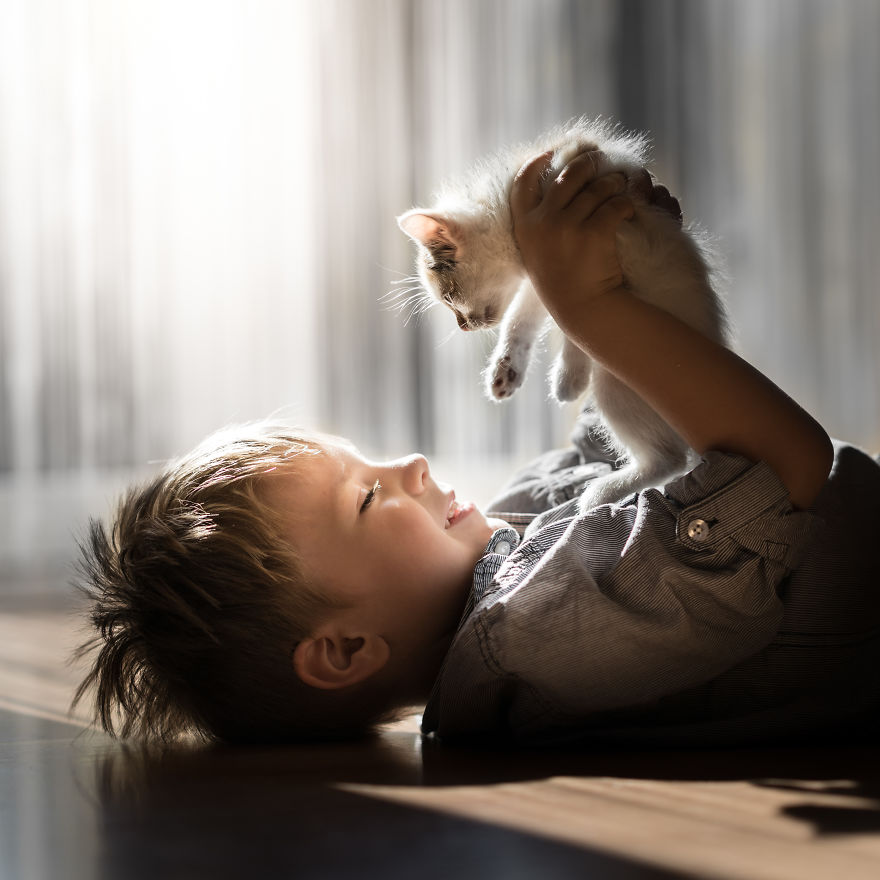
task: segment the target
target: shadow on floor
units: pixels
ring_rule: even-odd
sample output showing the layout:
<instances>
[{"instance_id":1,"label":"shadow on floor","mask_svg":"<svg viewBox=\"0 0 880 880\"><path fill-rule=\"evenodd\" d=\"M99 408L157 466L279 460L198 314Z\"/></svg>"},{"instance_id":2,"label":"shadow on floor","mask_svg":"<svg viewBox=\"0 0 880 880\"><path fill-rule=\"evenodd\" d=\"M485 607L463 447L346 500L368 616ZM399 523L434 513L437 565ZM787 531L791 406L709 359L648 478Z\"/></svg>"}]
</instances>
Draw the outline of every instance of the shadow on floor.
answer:
<instances>
[{"instance_id":1,"label":"shadow on floor","mask_svg":"<svg viewBox=\"0 0 880 880\"><path fill-rule=\"evenodd\" d=\"M480 796L479 787L557 777L608 778L680 781L731 780L804 792L804 803L785 808L786 815L811 825L818 834L833 835L880 830L880 770L875 752L868 748L806 748L689 752L526 751L453 748L422 739L417 732L397 728L370 740L346 744L256 748L207 747L154 750L120 744L96 732L0 710L0 848L5 876L156 877L295 876L305 878L365 877L474 878L671 878L679 875L614 854L419 806L396 803L345 788L352 784L433 788L457 785ZM858 810L851 806L853 796L861 798Z\"/></svg>"},{"instance_id":2,"label":"shadow on floor","mask_svg":"<svg viewBox=\"0 0 880 880\"><path fill-rule=\"evenodd\" d=\"M391 730L373 739L341 744L276 747L222 747L158 750L116 744L95 761L96 789L108 803L141 801L145 798L172 801L201 792L197 797L210 801L217 780L222 780L222 791L236 800L286 798L293 791L324 790L346 784L363 785L440 787L447 786L487 786L560 777L640 779L659 781L744 781L762 787L804 792L806 803L783 808L783 814L812 825L815 835L880 832L880 761L874 747L810 746L783 748L635 752L625 751L478 749L446 746L409 731ZM822 794L822 804L816 804L815 794Z\"/></svg>"},{"instance_id":3,"label":"shadow on floor","mask_svg":"<svg viewBox=\"0 0 880 880\"><path fill-rule=\"evenodd\" d=\"M393 803L338 787L341 781L358 779L419 785L418 735L409 734L342 747L177 749L161 752L127 747L97 733L0 709L0 876L87 878L160 878L293 877L320 880L374 877L386 880L478 880L496 876L521 880L589 877L618 880L671 880L682 875L594 849L431 809Z\"/></svg>"}]
</instances>

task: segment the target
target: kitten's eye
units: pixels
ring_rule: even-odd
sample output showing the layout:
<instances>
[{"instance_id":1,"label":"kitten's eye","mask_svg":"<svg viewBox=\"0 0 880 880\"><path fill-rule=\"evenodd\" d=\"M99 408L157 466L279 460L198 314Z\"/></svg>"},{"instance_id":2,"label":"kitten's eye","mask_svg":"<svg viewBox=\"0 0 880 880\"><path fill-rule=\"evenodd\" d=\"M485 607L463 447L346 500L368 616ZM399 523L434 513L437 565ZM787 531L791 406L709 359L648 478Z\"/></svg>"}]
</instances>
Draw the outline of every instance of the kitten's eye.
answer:
<instances>
[{"instance_id":1,"label":"kitten's eye","mask_svg":"<svg viewBox=\"0 0 880 880\"><path fill-rule=\"evenodd\" d=\"M360 508L360 513L364 513L374 499L376 494L381 488L380 481L377 479L372 488L368 491L364 500Z\"/></svg>"},{"instance_id":2,"label":"kitten's eye","mask_svg":"<svg viewBox=\"0 0 880 880\"><path fill-rule=\"evenodd\" d=\"M436 259L432 262L426 265L429 271L441 274L454 271L455 261L451 259L447 260Z\"/></svg>"},{"instance_id":3,"label":"kitten's eye","mask_svg":"<svg viewBox=\"0 0 880 880\"><path fill-rule=\"evenodd\" d=\"M427 265L428 270L437 273L443 273L450 272L455 268L456 262L456 250L455 246L447 242L441 241L432 242L428 247L431 258Z\"/></svg>"},{"instance_id":4,"label":"kitten's eye","mask_svg":"<svg viewBox=\"0 0 880 880\"><path fill-rule=\"evenodd\" d=\"M428 243L427 247L434 259L443 262L454 262L456 251L456 246L447 241L438 239Z\"/></svg>"}]
</instances>

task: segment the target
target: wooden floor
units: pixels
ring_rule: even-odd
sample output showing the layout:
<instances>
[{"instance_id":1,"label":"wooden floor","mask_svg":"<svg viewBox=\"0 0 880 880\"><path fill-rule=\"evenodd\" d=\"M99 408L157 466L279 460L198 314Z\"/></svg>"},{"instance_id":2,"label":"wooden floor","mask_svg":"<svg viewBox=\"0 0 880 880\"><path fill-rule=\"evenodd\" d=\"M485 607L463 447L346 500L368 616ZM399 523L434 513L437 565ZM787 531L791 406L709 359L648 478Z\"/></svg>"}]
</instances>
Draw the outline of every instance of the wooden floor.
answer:
<instances>
[{"instance_id":1,"label":"wooden floor","mask_svg":"<svg viewBox=\"0 0 880 880\"><path fill-rule=\"evenodd\" d=\"M303 748L179 750L159 756L121 745L65 716L76 673L63 665L78 625L69 610L33 601L0 603L0 877L21 880L52 878L338 878L568 878L801 878L861 880L880 878L880 765L876 752L866 747L689 752L617 753L476 751L446 748L420 738L415 718L397 725L373 743Z\"/></svg>"}]
</instances>

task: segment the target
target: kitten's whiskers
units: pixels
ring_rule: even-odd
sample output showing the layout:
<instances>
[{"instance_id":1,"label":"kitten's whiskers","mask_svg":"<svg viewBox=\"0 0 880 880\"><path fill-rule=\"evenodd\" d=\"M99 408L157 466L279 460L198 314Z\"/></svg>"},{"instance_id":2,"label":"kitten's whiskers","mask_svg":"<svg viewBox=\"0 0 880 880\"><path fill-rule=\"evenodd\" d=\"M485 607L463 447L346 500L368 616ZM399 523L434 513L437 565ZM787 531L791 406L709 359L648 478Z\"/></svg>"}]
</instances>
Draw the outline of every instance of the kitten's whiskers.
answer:
<instances>
[{"instance_id":1,"label":"kitten's whiskers","mask_svg":"<svg viewBox=\"0 0 880 880\"><path fill-rule=\"evenodd\" d=\"M408 315L404 322L404 326L407 326L413 317L420 318L423 313L434 307L438 303L425 296L419 297L412 297L406 302L410 302L414 299L418 300L413 305Z\"/></svg>"},{"instance_id":2,"label":"kitten's whiskers","mask_svg":"<svg viewBox=\"0 0 880 880\"><path fill-rule=\"evenodd\" d=\"M385 304L386 310L394 310L400 313L405 313L404 326L407 326L412 319L419 316L430 308L437 304L424 289L420 278L415 274L391 283L398 285L407 285L398 290L392 290L380 297L379 301Z\"/></svg>"},{"instance_id":3,"label":"kitten's whiskers","mask_svg":"<svg viewBox=\"0 0 880 880\"><path fill-rule=\"evenodd\" d=\"M398 291L390 291L379 298L379 302L389 304L392 308L395 303L415 291L417 294L427 296L419 284Z\"/></svg>"},{"instance_id":4,"label":"kitten's whiskers","mask_svg":"<svg viewBox=\"0 0 880 880\"><path fill-rule=\"evenodd\" d=\"M456 328L451 331L437 343L434 350L439 350L443 346L453 339L460 331Z\"/></svg>"},{"instance_id":5,"label":"kitten's whiskers","mask_svg":"<svg viewBox=\"0 0 880 880\"><path fill-rule=\"evenodd\" d=\"M417 275L408 275L399 279L393 280L390 282L393 286L406 285L411 288L416 287L420 287L422 284L421 278ZM397 295L397 291L391 291L382 298L383 299Z\"/></svg>"}]
</instances>

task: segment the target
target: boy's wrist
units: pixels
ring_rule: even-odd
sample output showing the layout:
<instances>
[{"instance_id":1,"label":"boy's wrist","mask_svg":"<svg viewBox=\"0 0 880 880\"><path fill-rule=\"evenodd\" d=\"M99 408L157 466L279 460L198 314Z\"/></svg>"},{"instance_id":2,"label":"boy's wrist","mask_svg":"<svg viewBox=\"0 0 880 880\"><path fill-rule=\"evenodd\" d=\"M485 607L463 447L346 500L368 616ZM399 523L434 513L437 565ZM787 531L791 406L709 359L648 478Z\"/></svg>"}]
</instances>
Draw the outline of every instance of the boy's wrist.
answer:
<instances>
[{"instance_id":1,"label":"boy's wrist","mask_svg":"<svg viewBox=\"0 0 880 880\"><path fill-rule=\"evenodd\" d=\"M636 298L628 287L622 284L616 284L577 299L570 297L564 300L550 301L544 300L545 305L556 323L569 339L589 353L591 341L607 331L608 327L614 324L624 316L619 314L621 309L627 307Z\"/></svg>"}]
</instances>

